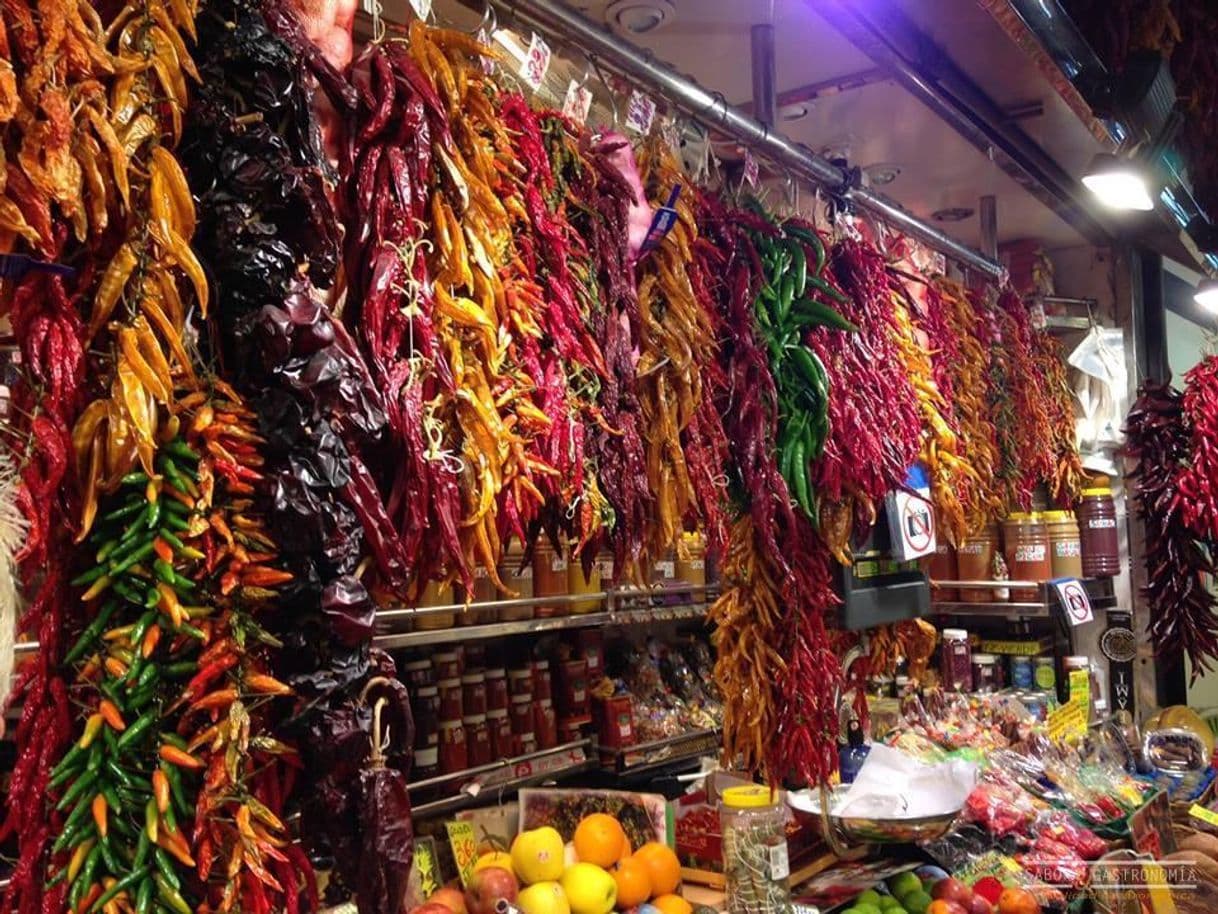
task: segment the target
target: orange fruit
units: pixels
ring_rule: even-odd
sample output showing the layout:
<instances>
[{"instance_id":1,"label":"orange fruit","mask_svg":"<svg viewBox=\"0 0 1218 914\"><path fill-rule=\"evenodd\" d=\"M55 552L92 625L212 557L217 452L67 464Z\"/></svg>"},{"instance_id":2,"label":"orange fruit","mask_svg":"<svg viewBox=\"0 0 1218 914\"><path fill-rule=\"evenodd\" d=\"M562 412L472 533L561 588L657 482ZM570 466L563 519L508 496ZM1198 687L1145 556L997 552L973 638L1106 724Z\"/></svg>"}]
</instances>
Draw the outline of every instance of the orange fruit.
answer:
<instances>
[{"instance_id":1,"label":"orange fruit","mask_svg":"<svg viewBox=\"0 0 1218 914\"><path fill-rule=\"evenodd\" d=\"M618 858L618 862L630 857L633 851L629 838L623 830L621 849Z\"/></svg>"},{"instance_id":2,"label":"orange fruit","mask_svg":"<svg viewBox=\"0 0 1218 914\"><path fill-rule=\"evenodd\" d=\"M653 899L651 903L663 914L692 914L693 909L691 904L678 894L667 893Z\"/></svg>"},{"instance_id":3,"label":"orange fruit","mask_svg":"<svg viewBox=\"0 0 1218 914\"><path fill-rule=\"evenodd\" d=\"M652 892L659 897L675 892L680 882L681 873L679 859L673 850L666 845L652 840L639 848L632 856L646 867L651 877ZM683 912L673 911L664 914L683 914Z\"/></svg>"},{"instance_id":4,"label":"orange fruit","mask_svg":"<svg viewBox=\"0 0 1218 914\"><path fill-rule=\"evenodd\" d=\"M573 837L573 843L579 861L590 863L607 869L618 861L625 836L622 827L614 817L603 813L594 813L583 818L578 824Z\"/></svg>"},{"instance_id":5,"label":"orange fruit","mask_svg":"<svg viewBox=\"0 0 1218 914\"><path fill-rule=\"evenodd\" d=\"M617 909L624 910L646 902L652 895L650 872L643 863L628 856L617 863L611 873L617 885Z\"/></svg>"},{"instance_id":6,"label":"orange fruit","mask_svg":"<svg viewBox=\"0 0 1218 914\"><path fill-rule=\"evenodd\" d=\"M1039 914L1040 907L1033 894L1025 889L1012 887L1004 889L998 900L997 907L998 914Z\"/></svg>"}]
</instances>

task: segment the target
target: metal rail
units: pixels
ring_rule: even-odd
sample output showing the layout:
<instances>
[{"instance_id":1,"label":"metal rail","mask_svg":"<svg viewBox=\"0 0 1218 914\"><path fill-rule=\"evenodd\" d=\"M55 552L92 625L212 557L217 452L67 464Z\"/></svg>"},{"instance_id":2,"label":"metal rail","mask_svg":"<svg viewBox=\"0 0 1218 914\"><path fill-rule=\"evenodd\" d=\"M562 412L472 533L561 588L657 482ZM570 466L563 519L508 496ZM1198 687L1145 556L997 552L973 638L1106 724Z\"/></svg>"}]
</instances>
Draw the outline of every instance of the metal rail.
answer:
<instances>
[{"instance_id":1,"label":"metal rail","mask_svg":"<svg viewBox=\"0 0 1218 914\"><path fill-rule=\"evenodd\" d=\"M649 53L602 28L559 0L488 0L499 11L502 24L518 24L552 36L565 37L604 66L661 97L683 113L715 127L780 168L842 196L897 229L994 280L1004 276L1003 266L901 208L896 202L866 188L850 186L850 173L727 103L722 94L710 91L656 59ZM477 0L459 0L473 9L485 6Z\"/></svg>"}]
</instances>

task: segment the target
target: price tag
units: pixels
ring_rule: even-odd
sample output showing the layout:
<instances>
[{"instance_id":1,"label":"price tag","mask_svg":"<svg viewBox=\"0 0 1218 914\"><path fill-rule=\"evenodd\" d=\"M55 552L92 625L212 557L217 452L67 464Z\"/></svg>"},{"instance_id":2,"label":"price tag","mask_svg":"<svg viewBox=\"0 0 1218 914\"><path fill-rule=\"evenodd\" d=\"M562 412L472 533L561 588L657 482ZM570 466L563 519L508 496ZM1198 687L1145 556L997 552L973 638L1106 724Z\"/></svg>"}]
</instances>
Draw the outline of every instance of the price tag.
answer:
<instances>
[{"instance_id":1,"label":"price tag","mask_svg":"<svg viewBox=\"0 0 1218 914\"><path fill-rule=\"evenodd\" d=\"M410 0L410 5L415 15L420 19L425 21L429 19L432 6L432 0Z\"/></svg>"},{"instance_id":2,"label":"price tag","mask_svg":"<svg viewBox=\"0 0 1218 914\"><path fill-rule=\"evenodd\" d=\"M746 149L744 154L743 175L743 181L756 190L759 179L759 167L757 162L750 150Z\"/></svg>"},{"instance_id":3,"label":"price tag","mask_svg":"<svg viewBox=\"0 0 1218 914\"><path fill-rule=\"evenodd\" d=\"M571 119L581 126L585 124L589 113L593 97L591 91L573 79L568 86L562 108L563 115Z\"/></svg>"},{"instance_id":4,"label":"price tag","mask_svg":"<svg viewBox=\"0 0 1218 914\"><path fill-rule=\"evenodd\" d=\"M656 103L644 93L634 89L629 98L625 123L627 128L637 133L645 135L649 132L656 112Z\"/></svg>"},{"instance_id":5,"label":"price tag","mask_svg":"<svg viewBox=\"0 0 1218 914\"><path fill-rule=\"evenodd\" d=\"M1084 585L1075 578L1060 578L1050 582L1057 592L1060 601L1071 626L1078 626L1094 620L1093 611Z\"/></svg>"},{"instance_id":6,"label":"price tag","mask_svg":"<svg viewBox=\"0 0 1218 914\"><path fill-rule=\"evenodd\" d=\"M466 821L450 821L445 823L446 831L462 886L466 885L470 876L477 858L477 840L472 823Z\"/></svg>"},{"instance_id":7,"label":"price tag","mask_svg":"<svg viewBox=\"0 0 1218 914\"><path fill-rule=\"evenodd\" d=\"M416 839L414 848L413 865L419 881L419 891L422 898L427 898L442 886L434 840L430 837L421 837Z\"/></svg>"},{"instance_id":8,"label":"price tag","mask_svg":"<svg viewBox=\"0 0 1218 914\"><path fill-rule=\"evenodd\" d=\"M1055 742L1067 742L1085 735L1087 722L1087 704L1079 703L1073 699L1048 714L1046 722L1050 738Z\"/></svg>"},{"instance_id":9,"label":"price tag","mask_svg":"<svg viewBox=\"0 0 1218 914\"><path fill-rule=\"evenodd\" d=\"M537 91L542 85L550 63L552 55L551 49L537 33L533 33L527 53L521 67L519 75L533 91Z\"/></svg>"}]
</instances>

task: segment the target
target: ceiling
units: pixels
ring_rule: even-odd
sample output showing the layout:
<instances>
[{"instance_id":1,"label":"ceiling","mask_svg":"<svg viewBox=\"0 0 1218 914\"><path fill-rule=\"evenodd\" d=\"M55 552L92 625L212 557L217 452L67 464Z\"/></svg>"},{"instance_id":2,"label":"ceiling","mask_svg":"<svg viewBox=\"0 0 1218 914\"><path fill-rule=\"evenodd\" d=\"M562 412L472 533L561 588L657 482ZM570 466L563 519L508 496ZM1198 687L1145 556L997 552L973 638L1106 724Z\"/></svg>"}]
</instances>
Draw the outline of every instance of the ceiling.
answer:
<instances>
[{"instance_id":1,"label":"ceiling","mask_svg":"<svg viewBox=\"0 0 1218 914\"><path fill-rule=\"evenodd\" d=\"M824 95L807 104L807 116L778 124L783 134L817 151L844 154L852 165L895 164L901 173L881 190L918 216L929 219L934 211L957 206L977 210L979 196L992 193L998 200L998 240L1037 238L1051 248L1083 244L1083 238L1067 223L1022 188L983 151L972 145L894 81L880 78L861 87ZM748 106L751 99L750 24L774 24L778 93L875 69L876 64L846 40L812 10L809 0L670 0L675 13L657 29L629 39L734 104ZM1020 118L1017 124L1071 175L1078 175L1100 146L1047 81L976 0L889 0L943 49L962 70L1003 108L1040 103L1042 113ZM978 220L975 216L939 228L975 247L981 240ZM594 21L604 22L612 0L569 0ZM437 0L436 9L442 17L449 13L468 21L469 11L455 11L455 0Z\"/></svg>"}]
</instances>

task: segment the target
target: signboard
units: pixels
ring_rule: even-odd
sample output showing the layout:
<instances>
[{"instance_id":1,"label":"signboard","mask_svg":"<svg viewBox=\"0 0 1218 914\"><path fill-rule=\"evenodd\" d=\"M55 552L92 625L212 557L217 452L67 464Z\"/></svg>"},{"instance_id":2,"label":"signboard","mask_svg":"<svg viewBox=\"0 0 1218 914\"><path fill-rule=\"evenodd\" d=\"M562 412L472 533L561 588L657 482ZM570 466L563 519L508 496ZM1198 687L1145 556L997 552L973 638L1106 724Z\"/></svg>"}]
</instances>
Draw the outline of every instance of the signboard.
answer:
<instances>
[{"instance_id":1,"label":"signboard","mask_svg":"<svg viewBox=\"0 0 1218 914\"><path fill-rule=\"evenodd\" d=\"M1073 578L1059 578L1050 582L1056 591L1064 612L1071 626L1078 626L1093 621L1094 615L1086 589L1082 582Z\"/></svg>"},{"instance_id":2,"label":"signboard","mask_svg":"<svg viewBox=\"0 0 1218 914\"><path fill-rule=\"evenodd\" d=\"M892 548L892 559L899 561L906 561L934 553L936 549L936 534L933 507L919 489L917 493L901 490L888 495L888 511Z\"/></svg>"}]
</instances>

